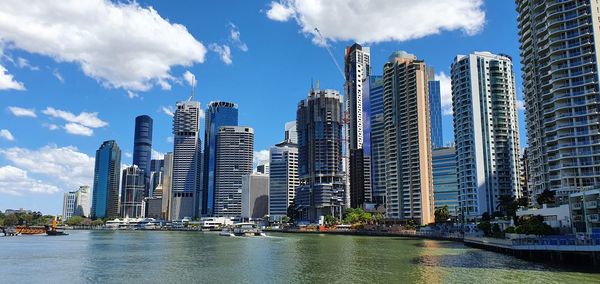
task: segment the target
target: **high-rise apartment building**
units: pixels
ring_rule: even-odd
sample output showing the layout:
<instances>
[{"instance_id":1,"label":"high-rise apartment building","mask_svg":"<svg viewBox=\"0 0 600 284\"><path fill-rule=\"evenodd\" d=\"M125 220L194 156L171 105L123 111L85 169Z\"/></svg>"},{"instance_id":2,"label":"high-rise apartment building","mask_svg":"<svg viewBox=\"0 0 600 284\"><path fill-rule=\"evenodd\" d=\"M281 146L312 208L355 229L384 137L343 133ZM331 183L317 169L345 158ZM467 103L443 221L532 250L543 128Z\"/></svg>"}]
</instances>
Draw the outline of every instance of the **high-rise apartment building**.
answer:
<instances>
[{"instance_id":1,"label":"high-rise apartment building","mask_svg":"<svg viewBox=\"0 0 600 284\"><path fill-rule=\"evenodd\" d=\"M120 178L121 156L121 151L115 140L104 141L96 152L95 161L92 208L91 217L95 219L98 218L113 218L119 216L119 186Z\"/></svg>"},{"instance_id":2,"label":"high-rise apartment building","mask_svg":"<svg viewBox=\"0 0 600 284\"><path fill-rule=\"evenodd\" d=\"M458 178L456 160L456 152L455 147L444 147L442 148L437 148L432 150L432 166L434 195L434 206L436 209L441 207L448 206L450 214L453 218L458 218L459 206L458 201L459 197Z\"/></svg>"},{"instance_id":3,"label":"high-rise apartment building","mask_svg":"<svg viewBox=\"0 0 600 284\"><path fill-rule=\"evenodd\" d=\"M428 80L425 64L414 55L399 51L392 54L383 69L384 99L385 148L386 160L386 214L388 218L402 220L412 220L420 224L428 224L434 220L434 211L431 155L429 97L427 92Z\"/></svg>"},{"instance_id":4,"label":"high-rise apartment building","mask_svg":"<svg viewBox=\"0 0 600 284\"><path fill-rule=\"evenodd\" d=\"M133 160L133 164L144 170L145 176L145 185L144 196L148 196L151 195L150 183L151 167L152 138L153 128L153 121L151 117L147 115L136 116L135 123L134 139Z\"/></svg>"},{"instance_id":5,"label":"high-rise apartment building","mask_svg":"<svg viewBox=\"0 0 600 284\"><path fill-rule=\"evenodd\" d=\"M346 139L345 152L349 157L348 162L350 189L349 187L350 207L355 208L363 207L365 202L370 202L371 191L370 184L370 168L365 167L365 160L370 158L370 144L369 115L369 88L370 66L370 48L362 46L356 43L351 46L346 48L345 59L345 84L346 98L345 107L347 123L346 131L345 135ZM367 174L364 173L367 168Z\"/></svg>"},{"instance_id":6,"label":"high-rise apartment building","mask_svg":"<svg viewBox=\"0 0 600 284\"><path fill-rule=\"evenodd\" d=\"M308 98L299 103L297 111L298 153L298 171L301 185L297 188L295 199L295 205L302 219L313 222L318 220L320 216L330 215L341 217L342 211L346 204L344 176L342 158L343 99L339 92L334 90L320 90L317 85L316 91L311 88Z\"/></svg>"},{"instance_id":7,"label":"high-rise apartment building","mask_svg":"<svg viewBox=\"0 0 600 284\"><path fill-rule=\"evenodd\" d=\"M173 120L174 147L173 156L173 171L171 188L170 213L171 220L180 220L186 217L194 217L199 215L199 204L202 204L199 190L200 188L201 148L199 135L200 103L195 101L188 100L177 104Z\"/></svg>"},{"instance_id":8,"label":"high-rise apartment building","mask_svg":"<svg viewBox=\"0 0 600 284\"><path fill-rule=\"evenodd\" d=\"M214 194L215 188L215 180L216 176L215 172L216 166L216 137L221 126L238 126L238 105L230 102L215 101L208 104L205 116L205 134L204 155L203 178L203 206L202 215L214 215L214 204L215 198Z\"/></svg>"},{"instance_id":9,"label":"high-rise apartment building","mask_svg":"<svg viewBox=\"0 0 600 284\"><path fill-rule=\"evenodd\" d=\"M528 204L532 204L534 197L532 193L532 189L531 185L529 181L529 159L528 150L526 147L521 155L520 162L520 181L521 193L522 197L527 198Z\"/></svg>"},{"instance_id":10,"label":"high-rise apartment building","mask_svg":"<svg viewBox=\"0 0 600 284\"><path fill-rule=\"evenodd\" d=\"M599 76L600 18L600 3L595 0L578 0L542 1L516 0L518 16L524 100L525 99L530 171L530 183L535 196L547 189L555 192L559 201L567 202L569 194L585 189L600 188L600 93L598 81Z\"/></svg>"},{"instance_id":11,"label":"high-rise apartment building","mask_svg":"<svg viewBox=\"0 0 600 284\"><path fill-rule=\"evenodd\" d=\"M370 104L371 143L371 174L372 180L371 184L372 192L372 202L381 205L385 205L386 196L385 159L385 135L384 112L384 93L383 76L370 76L370 90L369 94Z\"/></svg>"},{"instance_id":12,"label":"high-rise apartment building","mask_svg":"<svg viewBox=\"0 0 600 284\"><path fill-rule=\"evenodd\" d=\"M430 119L431 141L433 149L443 147L443 135L442 120L441 97L441 92L440 81L435 79L435 71L433 67L427 66L428 78L429 107L430 111Z\"/></svg>"},{"instance_id":13,"label":"high-rise apartment building","mask_svg":"<svg viewBox=\"0 0 600 284\"><path fill-rule=\"evenodd\" d=\"M223 126L218 129L216 140L215 155L215 192L214 215L218 217L239 217L241 214L241 200L242 176L251 174L253 169L254 130L250 127L238 126Z\"/></svg>"},{"instance_id":14,"label":"high-rise apartment building","mask_svg":"<svg viewBox=\"0 0 600 284\"><path fill-rule=\"evenodd\" d=\"M269 182L269 174L254 173L242 176L241 201L241 218L244 220L250 220L261 219L268 214Z\"/></svg>"},{"instance_id":15,"label":"high-rise apartment building","mask_svg":"<svg viewBox=\"0 0 600 284\"><path fill-rule=\"evenodd\" d=\"M293 204L294 202L296 188L300 185L298 174L298 145L293 143L283 142L270 148L270 157L269 161L270 165L269 194L269 215L272 220L281 221L282 217L287 216L289 206Z\"/></svg>"},{"instance_id":16,"label":"high-rise apartment building","mask_svg":"<svg viewBox=\"0 0 600 284\"><path fill-rule=\"evenodd\" d=\"M63 204L63 211L62 215L63 221L69 220L74 215L76 203L76 192L74 191L69 191L71 192L66 192L64 193Z\"/></svg>"},{"instance_id":17,"label":"high-rise apartment building","mask_svg":"<svg viewBox=\"0 0 600 284\"><path fill-rule=\"evenodd\" d=\"M497 210L500 196L520 197L519 172L519 135L516 108L515 83L511 57L503 55L497 55L486 52L476 52L469 55L458 55L452 65L452 90L454 117L454 132L456 147L459 184L460 193L459 198L462 217L466 221L474 220L486 212L490 214Z\"/></svg>"},{"instance_id":18,"label":"high-rise apartment building","mask_svg":"<svg viewBox=\"0 0 600 284\"><path fill-rule=\"evenodd\" d=\"M122 173L121 194L120 211L121 217L138 218L142 217L142 201L144 200L145 180L145 174L144 169L139 168L136 164L123 169Z\"/></svg>"}]
</instances>

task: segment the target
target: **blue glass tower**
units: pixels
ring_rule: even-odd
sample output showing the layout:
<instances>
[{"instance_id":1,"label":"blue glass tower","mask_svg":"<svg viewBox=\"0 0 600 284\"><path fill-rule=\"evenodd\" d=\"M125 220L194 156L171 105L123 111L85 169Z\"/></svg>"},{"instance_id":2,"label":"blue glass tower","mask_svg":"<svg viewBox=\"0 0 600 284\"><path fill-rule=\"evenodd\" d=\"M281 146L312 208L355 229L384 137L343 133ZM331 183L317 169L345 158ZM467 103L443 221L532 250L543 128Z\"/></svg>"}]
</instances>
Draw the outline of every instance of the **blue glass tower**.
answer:
<instances>
[{"instance_id":1,"label":"blue glass tower","mask_svg":"<svg viewBox=\"0 0 600 284\"><path fill-rule=\"evenodd\" d=\"M138 166L140 169L144 170L145 177L144 184L145 185L144 196L149 196L149 186L151 167L152 134L153 130L153 121L151 117L147 115L143 115L136 117L135 122L134 144L133 155L133 164Z\"/></svg>"},{"instance_id":2,"label":"blue glass tower","mask_svg":"<svg viewBox=\"0 0 600 284\"><path fill-rule=\"evenodd\" d=\"M203 178L203 186L202 195L203 193L202 215L213 215L215 182L216 154L216 139L219 128L223 126L238 126L238 107L236 103L217 101L215 102L210 102L205 115L205 134Z\"/></svg>"},{"instance_id":3,"label":"blue glass tower","mask_svg":"<svg viewBox=\"0 0 600 284\"><path fill-rule=\"evenodd\" d=\"M98 218L111 218L119 216L119 186L120 178L121 152L117 144L114 140L110 140L104 142L96 152L95 163L92 207L91 217L95 219Z\"/></svg>"},{"instance_id":4,"label":"blue glass tower","mask_svg":"<svg viewBox=\"0 0 600 284\"><path fill-rule=\"evenodd\" d=\"M432 150L432 167L433 175L434 197L434 206L436 209L444 206L448 206L451 217L458 217L458 198L459 193L458 184L458 177L456 159L456 152L454 147L447 147Z\"/></svg>"},{"instance_id":5,"label":"blue glass tower","mask_svg":"<svg viewBox=\"0 0 600 284\"><path fill-rule=\"evenodd\" d=\"M442 117L441 104L441 98L440 81L435 80L435 73L433 68L428 67L427 72L428 70L429 83L428 81L429 97L430 121L431 124L430 127L432 149L443 147Z\"/></svg>"},{"instance_id":6,"label":"blue glass tower","mask_svg":"<svg viewBox=\"0 0 600 284\"><path fill-rule=\"evenodd\" d=\"M377 204L381 205L385 204L386 189L385 170L385 136L384 113L384 104L383 97L384 93L383 80L382 76L372 76L370 78L370 89L369 93L370 109L370 140L371 148L370 146L372 181L372 201Z\"/></svg>"}]
</instances>

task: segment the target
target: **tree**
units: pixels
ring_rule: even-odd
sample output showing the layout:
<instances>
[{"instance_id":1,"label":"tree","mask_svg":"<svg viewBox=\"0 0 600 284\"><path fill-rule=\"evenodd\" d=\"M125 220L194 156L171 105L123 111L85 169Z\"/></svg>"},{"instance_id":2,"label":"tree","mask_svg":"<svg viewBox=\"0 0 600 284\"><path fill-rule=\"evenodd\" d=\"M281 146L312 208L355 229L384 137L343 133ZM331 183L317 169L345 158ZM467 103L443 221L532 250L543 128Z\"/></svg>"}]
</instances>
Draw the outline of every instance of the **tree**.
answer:
<instances>
[{"instance_id":1,"label":"tree","mask_svg":"<svg viewBox=\"0 0 600 284\"><path fill-rule=\"evenodd\" d=\"M555 192L547 189L546 188L543 192L538 195L537 195L536 199L537 203L541 205L544 204L554 204L555 202Z\"/></svg>"},{"instance_id":2,"label":"tree","mask_svg":"<svg viewBox=\"0 0 600 284\"><path fill-rule=\"evenodd\" d=\"M32 225L31 224L33 219L33 215L25 213L26 214L21 214L19 219L20 219L21 222L20 223L25 225L26 226Z\"/></svg>"},{"instance_id":3,"label":"tree","mask_svg":"<svg viewBox=\"0 0 600 284\"><path fill-rule=\"evenodd\" d=\"M489 221L483 221L477 225L478 229L484 232L485 236L490 236L492 233L492 227Z\"/></svg>"},{"instance_id":4,"label":"tree","mask_svg":"<svg viewBox=\"0 0 600 284\"><path fill-rule=\"evenodd\" d=\"M519 226L517 227L515 231L520 234L543 235L551 235L555 233L552 227L543 222L543 217L539 216L533 216L526 219L522 219Z\"/></svg>"},{"instance_id":5,"label":"tree","mask_svg":"<svg viewBox=\"0 0 600 284\"><path fill-rule=\"evenodd\" d=\"M79 216L74 216L70 218L66 221L66 223L67 225L72 226L77 226L81 225L82 221L83 221L83 217Z\"/></svg>"},{"instance_id":6,"label":"tree","mask_svg":"<svg viewBox=\"0 0 600 284\"><path fill-rule=\"evenodd\" d=\"M95 220L93 221L92 222L92 226L100 226L104 225L104 222L101 220Z\"/></svg>"},{"instance_id":7,"label":"tree","mask_svg":"<svg viewBox=\"0 0 600 284\"><path fill-rule=\"evenodd\" d=\"M381 222L384 218L383 214L381 213L377 213L373 215L373 220L376 224L380 224Z\"/></svg>"},{"instance_id":8,"label":"tree","mask_svg":"<svg viewBox=\"0 0 600 284\"><path fill-rule=\"evenodd\" d=\"M324 221L325 225L331 226L336 225L338 221L334 216L330 215L326 215L324 218Z\"/></svg>"},{"instance_id":9,"label":"tree","mask_svg":"<svg viewBox=\"0 0 600 284\"><path fill-rule=\"evenodd\" d=\"M435 218L435 223L444 223L448 221L449 218L450 220L450 214L449 209L447 205L442 206L444 207L440 207L436 209L435 210L434 214Z\"/></svg>"},{"instance_id":10,"label":"tree","mask_svg":"<svg viewBox=\"0 0 600 284\"><path fill-rule=\"evenodd\" d=\"M485 212L482 214L481 221L490 221L491 219L490 214L487 212Z\"/></svg>"},{"instance_id":11,"label":"tree","mask_svg":"<svg viewBox=\"0 0 600 284\"><path fill-rule=\"evenodd\" d=\"M290 218L287 216L283 216L281 220L282 223L288 223L290 222Z\"/></svg>"},{"instance_id":12,"label":"tree","mask_svg":"<svg viewBox=\"0 0 600 284\"><path fill-rule=\"evenodd\" d=\"M91 219L87 218L83 218L82 223L81 221L81 225L86 226L91 226L93 222L92 221Z\"/></svg>"},{"instance_id":13,"label":"tree","mask_svg":"<svg viewBox=\"0 0 600 284\"><path fill-rule=\"evenodd\" d=\"M15 214L9 214L5 216L4 221L4 225L7 226L14 226L18 224L19 222L19 220Z\"/></svg>"}]
</instances>

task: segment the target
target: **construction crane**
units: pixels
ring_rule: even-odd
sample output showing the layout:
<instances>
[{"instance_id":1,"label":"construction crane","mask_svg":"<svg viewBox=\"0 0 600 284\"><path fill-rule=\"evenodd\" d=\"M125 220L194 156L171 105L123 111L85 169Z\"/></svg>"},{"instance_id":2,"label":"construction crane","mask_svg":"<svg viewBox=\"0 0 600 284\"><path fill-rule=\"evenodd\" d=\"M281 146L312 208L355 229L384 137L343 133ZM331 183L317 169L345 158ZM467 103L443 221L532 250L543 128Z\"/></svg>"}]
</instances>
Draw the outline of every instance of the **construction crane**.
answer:
<instances>
[{"instance_id":1,"label":"construction crane","mask_svg":"<svg viewBox=\"0 0 600 284\"><path fill-rule=\"evenodd\" d=\"M315 31L321 40L324 44L324 46L328 52L330 56L337 68L341 76L345 79L345 75L337 61L334 56L328 45L326 40L322 35L318 28L316 26L314 30Z\"/></svg>"}]
</instances>

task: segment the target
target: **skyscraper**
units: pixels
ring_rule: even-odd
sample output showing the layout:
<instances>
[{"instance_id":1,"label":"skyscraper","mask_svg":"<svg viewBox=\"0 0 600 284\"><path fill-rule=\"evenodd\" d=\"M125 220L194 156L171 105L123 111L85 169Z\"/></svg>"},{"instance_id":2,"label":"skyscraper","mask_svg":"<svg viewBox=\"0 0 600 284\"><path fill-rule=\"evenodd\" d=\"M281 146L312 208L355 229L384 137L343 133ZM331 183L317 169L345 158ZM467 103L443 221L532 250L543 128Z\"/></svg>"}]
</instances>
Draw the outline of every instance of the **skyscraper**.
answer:
<instances>
[{"instance_id":1,"label":"skyscraper","mask_svg":"<svg viewBox=\"0 0 600 284\"><path fill-rule=\"evenodd\" d=\"M599 72L598 65L600 61L600 32L598 28L600 24L599 1L583 0L549 1L534 1L516 0L517 7L524 95L525 100L531 185L535 196L547 189L556 192L556 198L568 203L568 194L585 189L600 188L600 128Z\"/></svg>"},{"instance_id":2,"label":"skyscraper","mask_svg":"<svg viewBox=\"0 0 600 284\"><path fill-rule=\"evenodd\" d=\"M369 111L368 107L369 103L370 50L368 47L363 47L356 43L351 46L346 48L345 61L346 118L348 124L346 128L346 152L349 156L350 202L349 206L353 208L358 208L363 206L365 202L369 202L370 192L370 176L365 174L365 168L369 174L371 170L365 167L365 159L369 159L370 148L369 142L370 130L368 129Z\"/></svg>"},{"instance_id":3,"label":"skyscraper","mask_svg":"<svg viewBox=\"0 0 600 284\"><path fill-rule=\"evenodd\" d=\"M75 192L75 199L74 216L81 216L90 217L90 194L91 194L89 186L80 186L78 190L76 191Z\"/></svg>"},{"instance_id":4,"label":"skyscraper","mask_svg":"<svg viewBox=\"0 0 600 284\"><path fill-rule=\"evenodd\" d=\"M122 173L121 196L120 211L121 217L138 218L142 217L142 202L144 198L145 182L145 171L136 165L132 165L124 169Z\"/></svg>"},{"instance_id":5,"label":"skyscraper","mask_svg":"<svg viewBox=\"0 0 600 284\"><path fill-rule=\"evenodd\" d=\"M417 60L416 56L402 51L398 51L392 54L383 69L384 91L384 110L386 169L386 214L388 218L403 220L412 220L420 224L427 224L433 221L433 214L434 210L431 156L429 98L427 90L428 86L428 80L424 61Z\"/></svg>"},{"instance_id":6,"label":"skyscraper","mask_svg":"<svg viewBox=\"0 0 600 284\"><path fill-rule=\"evenodd\" d=\"M294 203L295 193L296 189L300 184L298 174L298 145L293 143L283 142L270 148L270 156L269 201L269 215L272 220L281 221L282 217L287 216L288 207Z\"/></svg>"},{"instance_id":7,"label":"skyscraper","mask_svg":"<svg viewBox=\"0 0 600 284\"><path fill-rule=\"evenodd\" d=\"M242 176L241 199L241 218L245 220L262 218L266 215L268 215L269 181L269 174L254 173Z\"/></svg>"},{"instance_id":8,"label":"skyscraper","mask_svg":"<svg viewBox=\"0 0 600 284\"><path fill-rule=\"evenodd\" d=\"M171 215L171 211L172 189L173 165L173 152L169 152L164 155L164 163L162 181L162 219L167 220L172 220Z\"/></svg>"},{"instance_id":9,"label":"skyscraper","mask_svg":"<svg viewBox=\"0 0 600 284\"><path fill-rule=\"evenodd\" d=\"M148 185L149 190L148 192L148 196L144 196L147 197L155 196L155 192L157 187L161 184L162 184L162 179L164 167L164 160L162 159L152 159L150 163L150 177ZM162 197L162 192L160 194Z\"/></svg>"},{"instance_id":10,"label":"skyscraper","mask_svg":"<svg viewBox=\"0 0 600 284\"><path fill-rule=\"evenodd\" d=\"M62 215L63 221L69 220L74 215L76 203L76 192L74 191L69 191L71 192L66 192L64 193L63 204L63 211Z\"/></svg>"},{"instance_id":11,"label":"skyscraper","mask_svg":"<svg viewBox=\"0 0 600 284\"><path fill-rule=\"evenodd\" d=\"M434 148L432 154L432 166L434 195L434 207L437 209L447 205L451 216L455 218L458 217L458 211L459 205L458 201L459 195L456 159L456 152L455 147Z\"/></svg>"},{"instance_id":12,"label":"skyscraper","mask_svg":"<svg viewBox=\"0 0 600 284\"><path fill-rule=\"evenodd\" d=\"M270 172L270 165L268 161L262 161L257 165L257 169L256 172L268 175Z\"/></svg>"},{"instance_id":13,"label":"skyscraper","mask_svg":"<svg viewBox=\"0 0 600 284\"><path fill-rule=\"evenodd\" d=\"M297 132L296 121L285 122L285 134L284 141L287 142L295 144L299 143L298 142L298 136Z\"/></svg>"},{"instance_id":14,"label":"skyscraper","mask_svg":"<svg viewBox=\"0 0 600 284\"><path fill-rule=\"evenodd\" d=\"M204 155L203 178L203 207L202 215L213 215L214 203L216 156L216 138L219 128L223 126L238 126L238 105L230 102L215 101L209 103L205 116L205 136Z\"/></svg>"},{"instance_id":15,"label":"skyscraper","mask_svg":"<svg viewBox=\"0 0 600 284\"><path fill-rule=\"evenodd\" d=\"M523 197L527 198L528 204L532 204L534 196L532 196L532 189L529 178L530 175L529 170L529 159L528 150L529 149L525 148L521 156L520 163L520 182L522 198Z\"/></svg>"},{"instance_id":16,"label":"skyscraper","mask_svg":"<svg viewBox=\"0 0 600 284\"><path fill-rule=\"evenodd\" d=\"M345 193L344 175L342 163L342 143L343 114L342 97L337 90L320 90L317 85L316 91L311 88L308 98L299 103L297 113L298 148L298 170L301 185L297 189L295 199L295 205L300 214L302 219L314 222L321 216L330 215L341 217L342 210L346 204Z\"/></svg>"},{"instance_id":17,"label":"skyscraper","mask_svg":"<svg viewBox=\"0 0 600 284\"><path fill-rule=\"evenodd\" d=\"M180 220L186 217L193 217L198 216L198 204L202 204L199 195L200 180L201 142L198 133L199 133L200 103L195 101L188 100L188 101L177 103L176 109L173 120L174 148L173 155L173 171L171 189L170 214L171 220Z\"/></svg>"},{"instance_id":18,"label":"skyscraper","mask_svg":"<svg viewBox=\"0 0 600 284\"><path fill-rule=\"evenodd\" d=\"M215 165L215 192L214 215L220 217L239 217L241 214L241 198L242 176L251 174L253 169L254 132L252 128L240 126L223 126L218 129L216 140Z\"/></svg>"},{"instance_id":19,"label":"skyscraper","mask_svg":"<svg viewBox=\"0 0 600 284\"><path fill-rule=\"evenodd\" d=\"M514 76L511 57L503 55L497 55L486 52L476 52L468 56L458 55L452 65L452 90L454 117L454 133L456 146L460 196L459 194L462 218L466 221L474 220L486 212L490 214L497 210L500 195L519 197L519 134L517 120Z\"/></svg>"},{"instance_id":20,"label":"skyscraper","mask_svg":"<svg viewBox=\"0 0 600 284\"><path fill-rule=\"evenodd\" d=\"M372 190L372 202L373 202L379 205L385 205L386 193L385 162L385 135L384 112L384 95L383 76L371 76L370 81L370 90L369 95L371 110L370 116L371 128L371 173L372 180L371 184Z\"/></svg>"},{"instance_id":21,"label":"skyscraper","mask_svg":"<svg viewBox=\"0 0 600 284\"><path fill-rule=\"evenodd\" d=\"M120 178L121 156L121 151L115 140L104 141L96 152L95 161L92 209L91 215L93 219L100 218L113 218L119 216L119 186Z\"/></svg>"},{"instance_id":22,"label":"skyscraper","mask_svg":"<svg viewBox=\"0 0 600 284\"><path fill-rule=\"evenodd\" d=\"M151 117L147 115L136 116L135 123L134 141L133 158L133 164L138 166L140 169L144 170L145 175L144 186L145 184L144 196L149 196L151 192L150 186L151 164L152 139L153 127L153 121Z\"/></svg>"},{"instance_id":23,"label":"skyscraper","mask_svg":"<svg viewBox=\"0 0 600 284\"><path fill-rule=\"evenodd\" d=\"M435 71L433 67L427 66L428 77L429 107L430 111L431 133L431 141L433 149L443 147L442 115L441 104L441 94L440 81L435 79Z\"/></svg>"}]
</instances>

